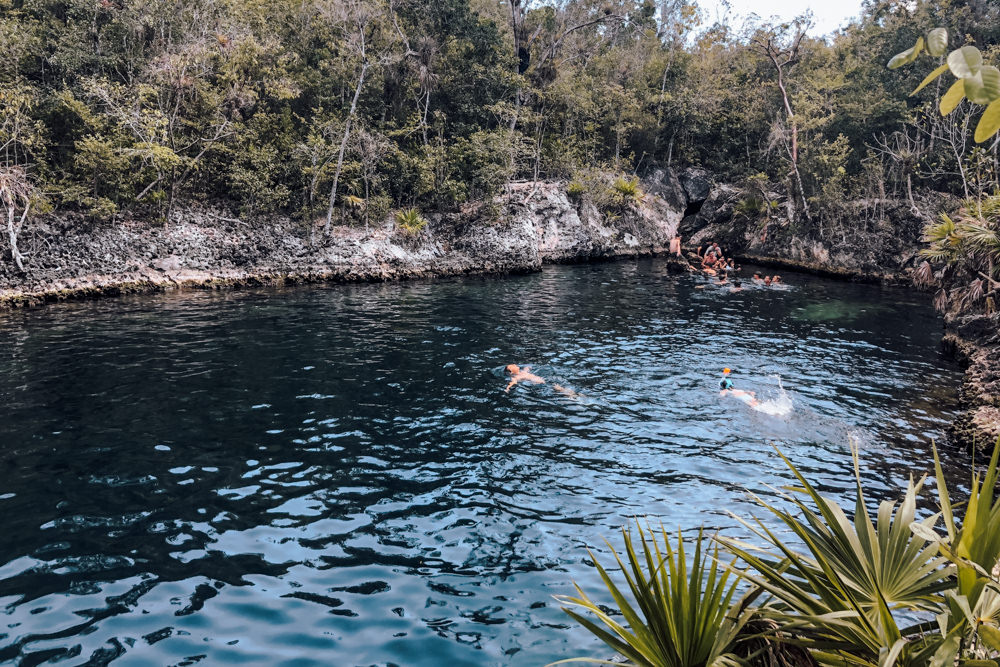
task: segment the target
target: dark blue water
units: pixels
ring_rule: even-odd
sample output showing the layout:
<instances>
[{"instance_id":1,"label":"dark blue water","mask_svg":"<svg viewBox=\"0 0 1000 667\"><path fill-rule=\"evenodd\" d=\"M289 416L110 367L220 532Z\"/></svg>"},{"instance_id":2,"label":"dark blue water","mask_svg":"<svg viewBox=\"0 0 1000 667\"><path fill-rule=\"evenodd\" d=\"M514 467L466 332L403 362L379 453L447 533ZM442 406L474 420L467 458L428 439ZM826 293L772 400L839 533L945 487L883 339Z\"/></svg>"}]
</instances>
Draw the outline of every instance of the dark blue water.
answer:
<instances>
[{"instance_id":1,"label":"dark blue water","mask_svg":"<svg viewBox=\"0 0 1000 667\"><path fill-rule=\"evenodd\" d=\"M582 654L608 655L583 631L573 626L550 596L570 592L573 579L596 594L599 583L584 548L608 555L602 540L637 514L672 527L736 530L728 512L750 513L746 490L765 495L791 477L769 448L775 442L834 496L850 496L850 439L861 447L863 474L874 498L895 492L911 472L929 472L931 438L940 438L955 401L959 371L938 356L940 323L922 295L789 275L790 290L753 289L735 293L668 275L660 262L648 261L553 268L525 277L214 294L192 293L67 305L0 315L0 661L128 664L531 665ZM756 412L715 390L722 366L732 367L737 385L767 400L781 399L780 380L795 409L784 419ZM551 382L505 392L502 366L527 363ZM581 394L573 400L551 390L553 380Z\"/></svg>"}]
</instances>

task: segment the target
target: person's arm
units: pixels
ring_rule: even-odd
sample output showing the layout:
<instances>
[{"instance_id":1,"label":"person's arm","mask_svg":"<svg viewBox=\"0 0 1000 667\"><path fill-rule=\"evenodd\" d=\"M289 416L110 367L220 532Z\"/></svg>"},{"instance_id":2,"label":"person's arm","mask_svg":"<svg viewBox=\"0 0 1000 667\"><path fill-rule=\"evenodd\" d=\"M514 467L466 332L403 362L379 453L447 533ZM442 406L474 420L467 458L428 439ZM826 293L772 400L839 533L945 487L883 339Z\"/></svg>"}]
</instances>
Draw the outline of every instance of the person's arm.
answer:
<instances>
[{"instance_id":1,"label":"person's arm","mask_svg":"<svg viewBox=\"0 0 1000 667\"><path fill-rule=\"evenodd\" d=\"M509 393L510 389L518 383L518 380L514 379L512 379L508 384L505 389L505 393Z\"/></svg>"}]
</instances>

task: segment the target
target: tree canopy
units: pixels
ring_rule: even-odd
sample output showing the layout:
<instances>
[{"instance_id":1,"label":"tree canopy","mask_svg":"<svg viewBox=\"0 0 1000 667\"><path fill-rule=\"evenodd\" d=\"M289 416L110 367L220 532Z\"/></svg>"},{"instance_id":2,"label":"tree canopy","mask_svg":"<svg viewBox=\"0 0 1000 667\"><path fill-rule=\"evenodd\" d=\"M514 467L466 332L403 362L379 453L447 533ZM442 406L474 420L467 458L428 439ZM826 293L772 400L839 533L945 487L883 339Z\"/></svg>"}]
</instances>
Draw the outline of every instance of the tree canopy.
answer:
<instances>
[{"instance_id":1,"label":"tree canopy","mask_svg":"<svg viewBox=\"0 0 1000 667\"><path fill-rule=\"evenodd\" d=\"M159 0L0 0L0 170L18 175L35 206L81 211L100 219L123 215L162 217L181 202L223 201L248 214L286 213L306 220L367 221L400 209L436 210L494 196L511 179L567 178L592 169L638 174L655 165L701 166L732 182L769 183L799 204L800 215L842 198L900 196L918 186L968 193L997 184L996 144L974 145L968 101L946 118L930 113L943 92L938 81L908 99L915 82L905 68L887 73L884 63L941 24L951 27L951 49L977 43L988 62L1000 40L1000 11L995 4L972 0L870 0L856 23L827 39L812 35L807 17L792 23L705 24L694 0Z\"/></svg>"}]
</instances>

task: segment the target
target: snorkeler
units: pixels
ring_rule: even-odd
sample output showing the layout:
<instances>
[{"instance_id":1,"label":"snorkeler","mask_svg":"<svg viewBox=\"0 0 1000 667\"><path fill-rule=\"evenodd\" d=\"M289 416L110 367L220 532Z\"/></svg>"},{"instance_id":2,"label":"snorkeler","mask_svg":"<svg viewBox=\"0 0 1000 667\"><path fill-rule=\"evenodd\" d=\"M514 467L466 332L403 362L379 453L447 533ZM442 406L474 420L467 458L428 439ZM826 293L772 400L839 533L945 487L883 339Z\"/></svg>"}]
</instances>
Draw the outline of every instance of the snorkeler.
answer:
<instances>
[{"instance_id":1,"label":"snorkeler","mask_svg":"<svg viewBox=\"0 0 1000 667\"><path fill-rule=\"evenodd\" d=\"M755 393L751 391L747 391L735 389L732 379L729 376L732 370L728 368L723 368L723 377L720 381L720 396L731 395L741 400L751 407L755 406L759 403L755 397Z\"/></svg>"},{"instance_id":2,"label":"snorkeler","mask_svg":"<svg viewBox=\"0 0 1000 667\"><path fill-rule=\"evenodd\" d=\"M524 382L532 384L545 384L546 380L537 375L530 372L530 366L526 366L522 368L515 364L510 364L505 367L505 371L510 375L510 380L504 391L509 393L510 389L520 382ZM577 393L558 384L551 384L554 390L571 397L577 397Z\"/></svg>"}]
</instances>

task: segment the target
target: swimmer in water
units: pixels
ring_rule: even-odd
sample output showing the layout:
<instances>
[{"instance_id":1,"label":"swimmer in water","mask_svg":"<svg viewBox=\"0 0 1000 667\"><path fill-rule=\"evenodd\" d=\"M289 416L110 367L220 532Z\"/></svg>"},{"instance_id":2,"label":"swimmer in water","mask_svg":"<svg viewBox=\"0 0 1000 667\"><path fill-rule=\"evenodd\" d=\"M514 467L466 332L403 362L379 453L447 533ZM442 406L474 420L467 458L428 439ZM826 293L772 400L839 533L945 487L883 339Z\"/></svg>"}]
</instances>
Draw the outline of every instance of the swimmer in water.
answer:
<instances>
[{"instance_id":1,"label":"swimmer in water","mask_svg":"<svg viewBox=\"0 0 1000 667\"><path fill-rule=\"evenodd\" d=\"M510 375L510 380L504 391L509 393L510 389L520 382L524 382L532 384L545 384L546 380L537 375L530 372L530 366L526 366L522 368L515 364L510 364L505 367L505 371ZM552 384L554 390L570 397L578 397L577 393L558 384Z\"/></svg>"},{"instance_id":2,"label":"swimmer in water","mask_svg":"<svg viewBox=\"0 0 1000 667\"><path fill-rule=\"evenodd\" d=\"M733 382L730 377L731 369L723 368L723 377L720 381L720 396L732 395L742 400L752 407L759 405L754 392L735 389Z\"/></svg>"}]
</instances>

